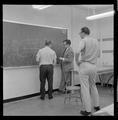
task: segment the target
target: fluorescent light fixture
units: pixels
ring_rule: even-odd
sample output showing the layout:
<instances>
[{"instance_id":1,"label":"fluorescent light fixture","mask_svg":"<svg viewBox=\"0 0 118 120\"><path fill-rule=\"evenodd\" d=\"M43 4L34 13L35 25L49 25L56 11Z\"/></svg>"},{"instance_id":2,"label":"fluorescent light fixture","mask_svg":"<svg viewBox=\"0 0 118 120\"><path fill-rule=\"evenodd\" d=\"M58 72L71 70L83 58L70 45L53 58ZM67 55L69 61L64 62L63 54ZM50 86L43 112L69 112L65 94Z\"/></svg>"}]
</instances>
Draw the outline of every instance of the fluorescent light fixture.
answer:
<instances>
[{"instance_id":1,"label":"fluorescent light fixture","mask_svg":"<svg viewBox=\"0 0 118 120\"><path fill-rule=\"evenodd\" d=\"M41 10L52 6L53 5L32 5L33 8Z\"/></svg>"},{"instance_id":2,"label":"fluorescent light fixture","mask_svg":"<svg viewBox=\"0 0 118 120\"><path fill-rule=\"evenodd\" d=\"M93 20L103 18L113 16L114 12L115 11L111 11L107 12L99 14L86 17L87 20Z\"/></svg>"}]
</instances>

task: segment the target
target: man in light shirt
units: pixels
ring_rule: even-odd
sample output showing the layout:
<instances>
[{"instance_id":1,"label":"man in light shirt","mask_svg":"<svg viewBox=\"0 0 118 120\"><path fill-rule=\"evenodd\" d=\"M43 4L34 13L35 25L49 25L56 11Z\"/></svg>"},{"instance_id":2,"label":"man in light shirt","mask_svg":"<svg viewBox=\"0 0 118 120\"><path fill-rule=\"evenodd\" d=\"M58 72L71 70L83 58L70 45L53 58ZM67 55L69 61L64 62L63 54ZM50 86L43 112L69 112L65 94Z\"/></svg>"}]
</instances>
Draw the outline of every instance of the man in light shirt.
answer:
<instances>
[{"instance_id":1,"label":"man in light shirt","mask_svg":"<svg viewBox=\"0 0 118 120\"><path fill-rule=\"evenodd\" d=\"M51 99L53 98L52 94L53 86L53 67L56 63L56 59L57 57L55 51L51 49L52 44L51 41L47 41L49 40L45 41L45 47L39 50L36 56L36 61L39 62L39 66L40 78L39 76L40 80L40 92L41 96L40 99L43 100L45 99L45 86L46 80L47 78L48 86L48 98Z\"/></svg>"},{"instance_id":2,"label":"man in light shirt","mask_svg":"<svg viewBox=\"0 0 118 120\"><path fill-rule=\"evenodd\" d=\"M91 107L92 109L91 101L92 101L94 108L95 112L96 111L100 109L99 102L99 96L98 91L96 87L96 78L98 77L97 72L96 63L97 65L97 60L99 53L98 41L95 39L89 37L90 31L88 27L85 27L81 28L80 36L82 40L81 40L76 54L75 57L76 62L79 68L79 72L81 89L82 99L84 110L83 109L80 113L83 115L87 116L91 114ZM79 55L81 52L81 59L79 62L78 59Z\"/></svg>"}]
</instances>

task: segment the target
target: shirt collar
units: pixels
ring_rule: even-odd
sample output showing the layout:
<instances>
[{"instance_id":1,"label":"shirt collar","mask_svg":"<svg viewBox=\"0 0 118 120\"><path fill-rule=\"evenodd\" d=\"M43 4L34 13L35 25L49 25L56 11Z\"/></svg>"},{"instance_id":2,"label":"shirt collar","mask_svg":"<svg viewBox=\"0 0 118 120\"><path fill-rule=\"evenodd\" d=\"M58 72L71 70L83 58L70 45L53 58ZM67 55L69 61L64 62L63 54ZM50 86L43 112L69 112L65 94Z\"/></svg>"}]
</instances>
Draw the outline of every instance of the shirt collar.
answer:
<instances>
[{"instance_id":1,"label":"shirt collar","mask_svg":"<svg viewBox=\"0 0 118 120\"><path fill-rule=\"evenodd\" d=\"M45 46L45 48L51 48L49 46Z\"/></svg>"},{"instance_id":2,"label":"shirt collar","mask_svg":"<svg viewBox=\"0 0 118 120\"><path fill-rule=\"evenodd\" d=\"M89 37L90 36L85 36L84 40L85 39L88 39Z\"/></svg>"}]
</instances>

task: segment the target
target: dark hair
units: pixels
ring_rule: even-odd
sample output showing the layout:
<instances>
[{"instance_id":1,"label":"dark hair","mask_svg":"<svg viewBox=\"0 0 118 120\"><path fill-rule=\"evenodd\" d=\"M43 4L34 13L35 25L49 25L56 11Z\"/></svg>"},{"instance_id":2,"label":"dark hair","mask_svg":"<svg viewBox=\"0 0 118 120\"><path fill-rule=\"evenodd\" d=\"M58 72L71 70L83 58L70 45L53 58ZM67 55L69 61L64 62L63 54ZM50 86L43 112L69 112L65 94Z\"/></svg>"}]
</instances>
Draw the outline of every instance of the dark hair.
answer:
<instances>
[{"instance_id":1,"label":"dark hair","mask_svg":"<svg viewBox=\"0 0 118 120\"><path fill-rule=\"evenodd\" d=\"M82 29L81 27L81 32L83 32L88 35L90 34L90 31L88 27L83 27Z\"/></svg>"},{"instance_id":2,"label":"dark hair","mask_svg":"<svg viewBox=\"0 0 118 120\"><path fill-rule=\"evenodd\" d=\"M71 45L71 41L67 39L62 42L66 42L66 44Z\"/></svg>"},{"instance_id":3,"label":"dark hair","mask_svg":"<svg viewBox=\"0 0 118 120\"><path fill-rule=\"evenodd\" d=\"M53 43L49 40L45 40L45 45L48 46Z\"/></svg>"}]
</instances>

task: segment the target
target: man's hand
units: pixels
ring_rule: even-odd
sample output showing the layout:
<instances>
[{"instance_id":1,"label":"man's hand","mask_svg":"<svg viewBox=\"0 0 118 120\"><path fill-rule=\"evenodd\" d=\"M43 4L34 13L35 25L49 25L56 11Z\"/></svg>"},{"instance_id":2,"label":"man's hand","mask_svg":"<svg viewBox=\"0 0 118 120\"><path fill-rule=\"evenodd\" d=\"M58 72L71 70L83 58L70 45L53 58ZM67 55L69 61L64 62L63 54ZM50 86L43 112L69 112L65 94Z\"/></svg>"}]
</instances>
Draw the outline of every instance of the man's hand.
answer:
<instances>
[{"instance_id":1,"label":"man's hand","mask_svg":"<svg viewBox=\"0 0 118 120\"><path fill-rule=\"evenodd\" d=\"M75 56L75 60L77 65L79 65L79 53L76 53Z\"/></svg>"},{"instance_id":2,"label":"man's hand","mask_svg":"<svg viewBox=\"0 0 118 120\"><path fill-rule=\"evenodd\" d=\"M65 59L63 57L59 57L60 60L64 61Z\"/></svg>"}]
</instances>

